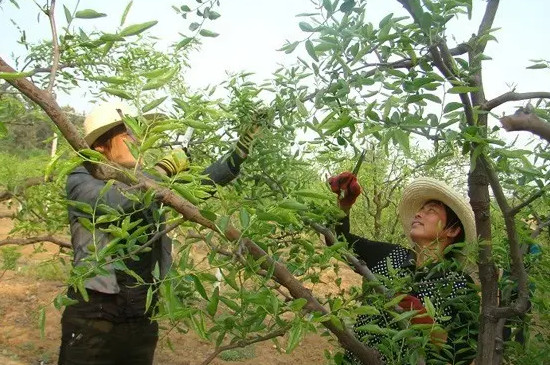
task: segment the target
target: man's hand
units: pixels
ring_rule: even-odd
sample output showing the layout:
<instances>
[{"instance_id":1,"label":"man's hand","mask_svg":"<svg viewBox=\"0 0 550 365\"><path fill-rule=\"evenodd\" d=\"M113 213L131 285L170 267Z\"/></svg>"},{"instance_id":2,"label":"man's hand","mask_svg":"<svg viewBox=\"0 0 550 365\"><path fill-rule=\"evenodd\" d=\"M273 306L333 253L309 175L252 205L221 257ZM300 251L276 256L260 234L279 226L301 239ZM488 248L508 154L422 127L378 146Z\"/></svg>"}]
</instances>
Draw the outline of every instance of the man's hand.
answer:
<instances>
[{"instance_id":1,"label":"man's hand","mask_svg":"<svg viewBox=\"0 0 550 365\"><path fill-rule=\"evenodd\" d=\"M162 169L166 174L168 176L172 176L178 173L189 169L189 161L187 155L184 150L180 149L174 149L166 156L159 161L156 165Z\"/></svg>"},{"instance_id":2,"label":"man's hand","mask_svg":"<svg viewBox=\"0 0 550 365\"><path fill-rule=\"evenodd\" d=\"M348 171L340 173L340 174L329 178L328 182L332 191L338 195L338 203L341 209L347 212L355 202L357 198L361 192L361 188L359 184L355 175Z\"/></svg>"},{"instance_id":3,"label":"man's hand","mask_svg":"<svg viewBox=\"0 0 550 365\"><path fill-rule=\"evenodd\" d=\"M269 127L271 125L273 117L271 110L267 108L261 108L253 113L251 117L251 124L241 133L237 142L235 150L238 155L243 159L247 157L250 152L255 137L259 134L262 127L265 126Z\"/></svg>"}]
</instances>

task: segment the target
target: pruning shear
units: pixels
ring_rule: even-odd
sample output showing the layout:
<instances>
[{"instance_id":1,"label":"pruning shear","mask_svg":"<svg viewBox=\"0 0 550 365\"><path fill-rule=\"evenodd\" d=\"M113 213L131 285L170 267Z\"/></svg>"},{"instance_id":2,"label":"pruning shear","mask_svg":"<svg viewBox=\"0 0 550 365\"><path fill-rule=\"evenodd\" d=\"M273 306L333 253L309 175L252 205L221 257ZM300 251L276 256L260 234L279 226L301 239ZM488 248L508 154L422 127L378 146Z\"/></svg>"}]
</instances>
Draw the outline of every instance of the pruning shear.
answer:
<instances>
[{"instance_id":1,"label":"pruning shear","mask_svg":"<svg viewBox=\"0 0 550 365\"><path fill-rule=\"evenodd\" d=\"M352 172L353 175L357 176L358 173L363 162L365 158L366 152L366 150L363 150Z\"/></svg>"}]
</instances>

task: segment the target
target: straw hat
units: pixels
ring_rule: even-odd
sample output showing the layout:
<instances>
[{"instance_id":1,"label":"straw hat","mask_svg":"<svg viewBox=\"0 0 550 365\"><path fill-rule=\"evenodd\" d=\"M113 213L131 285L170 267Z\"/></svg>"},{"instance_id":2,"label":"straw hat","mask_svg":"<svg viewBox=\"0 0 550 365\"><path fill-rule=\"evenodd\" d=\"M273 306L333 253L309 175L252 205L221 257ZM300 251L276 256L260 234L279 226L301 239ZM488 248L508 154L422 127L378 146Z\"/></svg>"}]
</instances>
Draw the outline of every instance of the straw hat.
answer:
<instances>
[{"instance_id":1,"label":"straw hat","mask_svg":"<svg viewBox=\"0 0 550 365\"><path fill-rule=\"evenodd\" d=\"M121 114L125 116L137 116L138 114L137 110L133 107L123 102L114 101L102 104L94 108L86 117L83 125L85 134L84 139L90 147L102 134L123 123L121 116ZM142 116L148 120L164 119L168 118L164 114L160 113L149 113Z\"/></svg>"},{"instance_id":2,"label":"straw hat","mask_svg":"<svg viewBox=\"0 0 550 365\"><path fill-rule=\"evenodd\" d=\"M123 123L121 115L135 116L137 114L134 108L125 103L116 101L102 104L94 108L86 117L83 125L85 134L84 138L88 145L92 145L101 135L113 128Z\"/></svg>"},{"instance_id":3,"label":"straw hat","mask_svg":"<svg viewBox=\"0 0 550 365\"><path fill-rule=\"evenodd\" d=\"M464 228L466 242L473 242L477 239L474 214L470 205L466 199L445 183L432 178L423 177L416 179L412 182L404 189L401 201L399 205L399 215L405 232L408 233L415 215L422 206L429 200L439 200L453 210L461 222Z\"/></svg>"}]
</instances>

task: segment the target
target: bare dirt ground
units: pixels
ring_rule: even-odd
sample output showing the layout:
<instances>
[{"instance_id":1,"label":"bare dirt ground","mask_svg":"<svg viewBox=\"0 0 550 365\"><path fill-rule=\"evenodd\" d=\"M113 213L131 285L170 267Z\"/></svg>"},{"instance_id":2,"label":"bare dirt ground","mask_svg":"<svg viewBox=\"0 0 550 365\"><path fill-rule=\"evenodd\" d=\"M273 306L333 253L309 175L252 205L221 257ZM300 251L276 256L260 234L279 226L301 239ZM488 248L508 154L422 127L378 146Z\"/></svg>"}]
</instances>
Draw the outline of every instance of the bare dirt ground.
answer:
<instances>
[{"instance_id":1,"label":"bare dirt ground","mask_svg":"<svg viewBox=\"0 0 550 365\"><path fill-rule=\"evenodd\" d=\"M57 246L52 244L44 244L42 252L35 252L36 244L19 248L22 255L18 260L16 270L0 270L0 363L5 365L40 364L56 364L60 337L60 323L61 313L51 304L54 298L66 285L55 273L40 272L40 263L50 260L59 250ZM234 352L233 358L225 357L228 361L217 358L210 364L240 364L283 365L310 364L321 365L327 362L323 354L325 350L338 351L336 342L316 334L312 334L307 336L296 350L289 354L278 351L272 341L254 344L249 348ZM214 346L191 332L187 334L170 333L169 337L173 347L173 351L164 343L159 343L155 358L155 364L177 365L192 365L199 364L213 352ZM10 219L0 219L0 240L5 238L12 227ZM39 309L45 306L46 314L46 322L43 338L39 328ZM357 275L346 269L339 274L349 283L358 284ZM4 207L0 205L0 211L5 211ZM286 339L280 339L283 344Z\"/></svg>"}]
</instances>

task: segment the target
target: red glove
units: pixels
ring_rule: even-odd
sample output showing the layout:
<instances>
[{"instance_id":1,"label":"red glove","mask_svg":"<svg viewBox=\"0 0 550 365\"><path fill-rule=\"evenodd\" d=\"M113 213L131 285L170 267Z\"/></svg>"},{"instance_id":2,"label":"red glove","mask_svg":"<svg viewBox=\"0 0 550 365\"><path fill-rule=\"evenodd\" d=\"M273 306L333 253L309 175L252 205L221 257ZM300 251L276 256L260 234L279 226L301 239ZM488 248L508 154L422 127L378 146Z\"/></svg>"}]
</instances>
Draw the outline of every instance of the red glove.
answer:
<instances>
[{"instance_id":1,"label":"red glove","mask_svg":"<svg viewBox=\"0 0 550 365\"><path fill-rule=\"evenodd\" d=\"M343 209L347 209L349 210L354 203L361 192L361 188L359 184L355 175L348 171L346 171L334 176L329 178L328 182L332 191L338 195L338 200L339 206Z\"/></svg>"},{"instance_id":2,"label":"red glove","mask_svg":"<svg viewBox=\"0 0 550 365\"><path fill-rule=\"evenodd\" d=\"M406 311L410 311L415 310L419 312L411 319L411 324L433 324L435 319L426 314L426 309L418 298L411 295L406 295L401 301L398 305Z\"/></svg>"}]
</instances>

